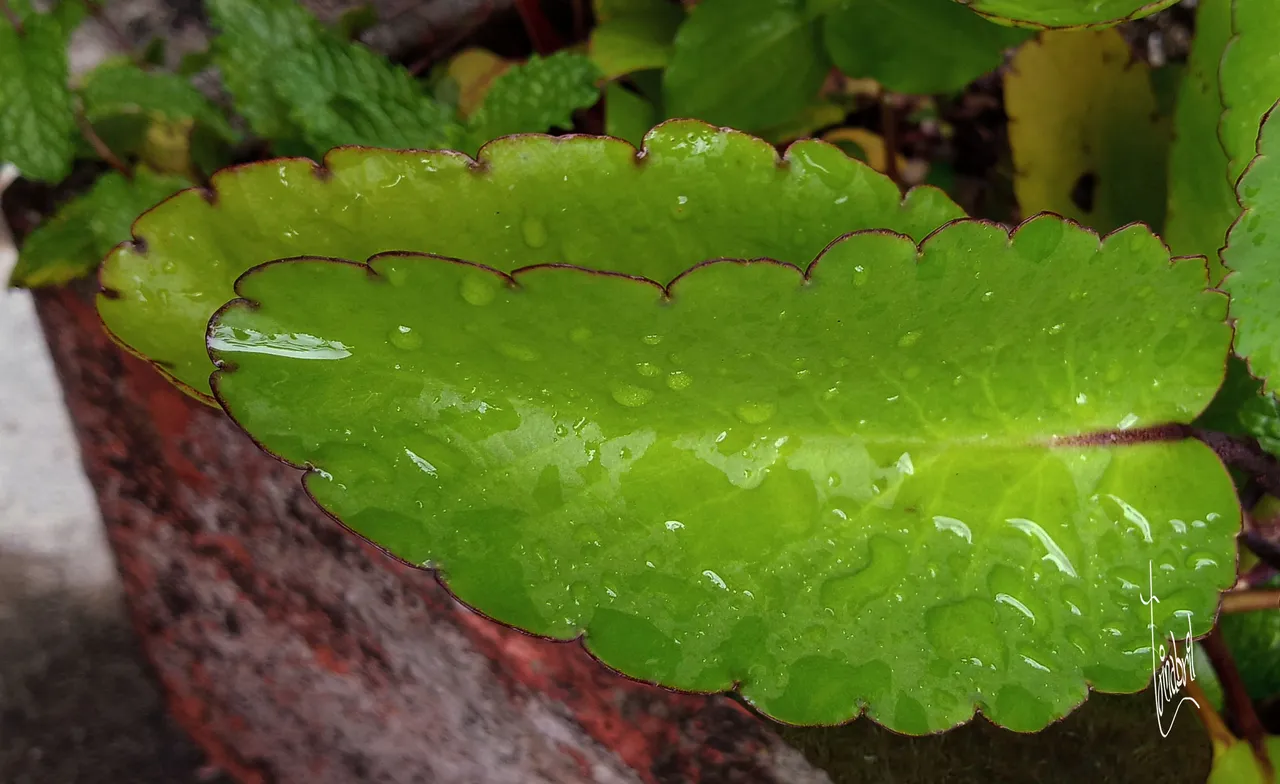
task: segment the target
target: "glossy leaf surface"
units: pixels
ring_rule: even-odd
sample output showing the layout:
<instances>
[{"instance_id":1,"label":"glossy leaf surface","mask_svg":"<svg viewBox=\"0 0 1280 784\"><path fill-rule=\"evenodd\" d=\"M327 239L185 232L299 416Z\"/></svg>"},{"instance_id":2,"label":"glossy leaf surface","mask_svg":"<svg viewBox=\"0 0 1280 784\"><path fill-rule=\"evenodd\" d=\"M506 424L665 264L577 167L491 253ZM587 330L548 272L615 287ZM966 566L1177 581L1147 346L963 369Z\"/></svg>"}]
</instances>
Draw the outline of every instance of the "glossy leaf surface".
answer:
<instances>
[{"instance_id":1,"label":"glossy leaf surface","mask_svg":"<svg viewBox=\"0 0 1280 784\"><path fill-rule=\"evenodd\" d=\"M340 149L327 156L325 171L301 159L272 161L225 170L213 176L214 204L197 191L182 193L140 218L133 231L146 245L119 248L105 262L100 280L117 298L100 297L99 310L112 334L134 351L166 368L180 383L207 395L210 365L204 349L203 331L214 310L232 297L231 284L245 269L269 260L302 255L328 255L357 259L392 250L428 251L511 269L531 264L565 262L668 279L702 260L724 256L770 256L799 264L809 261L831 240L848 231L885 227L919 239L962 212L942 192L929 188L915 189L904 199L891 181L821 142L793 144L783 167L772 147L747 135L716 130L702 123L677 120L652 131L642 166L631 144L607 138L507 137L483 148L479 167L463 154Z\"/></svg>"},{"instance_id":2,"label":"glossy leaf surface","mask_svg":"<svg viewBox=\"0 0 1280 784\"><path fill-rule=\"evenodd\" d=\"M590 107L598 101L601 92L596 84L601 75L596 65L584 55L561 51L544 58L535 55L526 62L509 68L495 79L471 120L469 130L469 152L476 150L485 142L509 134L546 132L553 128L572 129L572 111Z\"/></svg>"},{"instance_id":3,"label":"glossy leaf surface","mask_svg":"<svg viewBox=\"0 0 1280 784\"><path fill-rule=\"evenodd\" d=\"M1225 111L1221 117L1220 137L1229 159L1228 178L1234 185L1255 154L1261 120L1280 96L1280 48L1276 43L1280 38L1280 15L1273 0L1232 0L1232 29L1234 37L1227 47L1220 66L1220 82Z\"/></svg>"},{"instance_id":4,"label":"glossy leaf surface","mask_svg":"<svg viewBox=\"0 0 1280 784\"><path fill-rule=\"evenodd\" d=\"M837 67L848 76L873 79L894 92L926 94L959 90L979 76L995 69L1002 63L1004 50L1030 38L1030 31L995 24L963 8L951 0L849 0L837 10L825 16L822 23L826 47Z\"/></svg>"},{"instance_id":5,"label":"glossy leaf surface","mask_svg":"<svg viewBox=\"0 0 1280 784\"><path fill-rule=\"evenodd\" d=\"M947 729L981 711L994 722L1020 731L1038 730L1085 699L1087 682L1104 691L1138 691L1151 677L1148 616L1140 597L1154 585L1156 634L1209 630L1220 590L1232 584L1238 518L1232 484L1212 453L1197 441L1149 441L1138 428L1191 419L1215 393L1230 337L1222 294L1203 291L1203 267L1195 259L1172 265L1160 241L1138 226L1100 240L1056 217L1043 217L1009 235L994 225L964 220L941 229L922 244L882 230L855 234L832 244L809 269L766 260L701 264L665 287L632 277L547 265L505 274L454 259L391 254L364 265L331 260L280 261L248 272L237 285L241 296L209 325L211 355L229 364L214 386L223 405L260 444L295 464L314 466L306 484L318 501L353 529L411 563L436 566L460 599L499 620L550 638L578 637L604 662L630 675L689 691L740 689L764 713L791 723L835 723L865 712L894 730L915 734ZM666 283L674 273L663 232L618 241L597 256ZM1146 289L1144 307L1133 308L1133 292Z\"/></svg>"},{"instance_id":6,"label":"glossy leaf surface","mask_svg":"<svg viewBox=\"0 0 1280 784\"><path fill-rule=\"evenodd\" d=\"M1231 314L1236 323L1235 351L1247 360L1253 374L1263 380L1267 391L1274 393L1280 390L1280 244L1280 113L1273 111L1264 122L1258 144L1258 156L1238 183L1237 194L1244 211L1231 229L1221 258L1230 271L1221 286L1231 295Z\"/></svg>"},{"instance_id":7,"label":"glossy leaf surface","mask_svg":"<svg viewBox=\"0 0 1280 784\"><path fill-rule=\"evenodd\" d=\"M831 65L822 47L820 27L801 0L702 0L692 11L676 35L674 53L663 78L664 106L667 117L691 117L730 127L753 130L771 127L798 114L816 97Z\"/></svg>"},{"instance_id":8,"label":"glossy leaf surface","mask_svg":"<svg viewBox=\"0 0 1280 784\"><path fill-rule=\"evenodd\" d=\"M1228 177L1228 160L1217 133L1224 108L1218 81L1219 65L1231 35L1231 0L1201 0L1196 17L1196 32L1186 74L1178 92L1169 162L1167 222L1162 236L1176 255L1203 255L1211 261L1211 280L1216 283L1223 275L1219 253L1226 241L1227 232L1239 211L1231 181Z\"/></svg>"},{"instance_id":9,"label":"glossy leaf surface","mask_svg":"<svg viewBox=\"0 0 1280 784\"><path fill-rule=\"evenodd\" d=\"M1035 27L1048 28L1112 25L1122 21L1144 17L1175 4L1179 0L955 0L981 14L995 19Z\"/></svg>"},{"instance_id":10,"label":"glossy leaf surface","mask_svg":"<svg viewBox=\"0 0 1280 784\"><path fill-rule=\"evenodd\" d=\"M1134 221L1160 227L1164 220L1168 122L1159 113L1147 65L1133 61L1127 43L1117 31L1050 31L1019 49L1005 83L1006 108L1010 116L1010 139L1016 167L1015 190L1023 215L1051 210L1105 233Z\"/></svg>"}]
</instances>

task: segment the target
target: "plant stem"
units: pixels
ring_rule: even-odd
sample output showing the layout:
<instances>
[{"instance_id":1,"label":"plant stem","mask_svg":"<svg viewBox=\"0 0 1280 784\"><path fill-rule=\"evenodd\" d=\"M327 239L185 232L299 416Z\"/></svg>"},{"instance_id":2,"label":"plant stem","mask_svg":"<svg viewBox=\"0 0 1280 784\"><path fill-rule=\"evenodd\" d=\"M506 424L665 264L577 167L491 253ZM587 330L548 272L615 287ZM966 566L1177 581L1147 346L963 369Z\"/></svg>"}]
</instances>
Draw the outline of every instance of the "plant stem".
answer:
<instances>
[{"instance_id":1,"label":"plant stem","mask_svg":"<svg viewBox=\"0 0 1280 784\"><path fill-rule=\"evenodd\" d=\"M1280 609L1280 589L1260 589L1256 590L1239 590L1226 592L1223 596L1222 607L1222 613L1238 613L1255 611Z\"/></svg>"},{"instance_id":2,"label":"plant stem","mask_svg":"<svg viewBox=\"0 0 1280 784\"><path fill-rule=\"evenodd\" d=\"M1272 764L1266 752L1265 741L1266 732L1255 710L1233 658L1223 638L1219 627L1215 627L1207 636L1200 641L1223 687L1225 706L1239 732L1250 744L1257 758L1263 765L1268 776L1272 775Z\"/></svg>"},{"instance_id":3,"label":"plant stem","mask_svg":"<svg viewBox=\"0 0 1280 784\"><path fill-rule=\"evenodd\" d=\"M1220 714L1213 708L1207 695L1198 683L1191 679L1185 685L1188 695L1195 700L1198 714L1211 740L1217 744L1230 745L1237 740L1227 727Z\"/></svg>"},{"instance_id":4,"label":"plant stem","mask_svg":"<svg viewBox=\"0 0 1280 784\"><path fill-rule=\"evenodd\" d=\"M520 16L532 44L536 52L541 55L547 55L561 48L561 43L558 35L544 14L539 0L515 0L515 6Z\"/></svg>"},{"instance_id":5,"label":"plant stem","mask_svg":"<svg viewBox=\"0 0 1280 784\"><path fill-rule=\"evenodd\" d=\"M119 157L115 155L96 132L82 112L77 111L76 117L79 128L84 137L102 159L128 179L133 179L133 172Z\"/></svg>"},{"instance_id":6,"label":"plant stem","mask_svg":"<svg viewBox=\"0 0 1280 784\"><path fill-rule=\"evenodd\" d=\"M898 152L897 147L897 119L895 109L892 105L888 93L881 89L879 96L881 115L881 133L885 148L885 174L901 189L902 185L897 163Z\"/></svg>"},{"instance_id":7,"label":"plant stem","mask_svg":"<svg viewBox=\"0 0 1280 784\"><path fill-rule=\"evenodd\" d=\"M1211 448L1223 463L1238 468L1254 477L1261 488L1267 493L1274 496L1280 496L1280 461L1263 450L1254 439L1234 436L1222 433L1195 428L1191 428L1191 434Z\"/></svg>"},{"instance_id":8,"label":"plant stem","mask_svg":"<svg viewBox=\"0 0 1280 784\"><path fill-rule=\"evenodd\" d=\"M0 0L0 13L2 13L20 36L24 34L24 28L21 20L13 9L9 5L7 0Z\"/></svg>"},{"instance_id":9,"label":"plant stem","mask_svg":"<svg viewBox=\"0 0 1280 784\"><path fill-rule=\"evenodd\" d=\"M133 43L123 32L107 15L104 6L97 0L87 0L86 7L89 14L114 40L117 46L136 65L142 66L143 62L141 57L135 52Z\"/></svg>"}]
</instances>

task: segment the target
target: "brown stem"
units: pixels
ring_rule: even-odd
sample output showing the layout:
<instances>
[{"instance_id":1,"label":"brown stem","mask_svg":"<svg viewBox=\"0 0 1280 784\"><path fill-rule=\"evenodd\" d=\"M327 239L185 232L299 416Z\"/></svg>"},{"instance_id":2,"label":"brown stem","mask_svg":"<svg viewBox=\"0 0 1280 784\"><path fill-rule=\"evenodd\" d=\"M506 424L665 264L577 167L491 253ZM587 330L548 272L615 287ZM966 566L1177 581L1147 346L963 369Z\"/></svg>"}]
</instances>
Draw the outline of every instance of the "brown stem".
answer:
<instances>
[{"instance_id":1,"label":"brown stem","mask_svg":"<svg viewBox=\"0 0 1280 784\"><path fill-rule=\"evenodd\" d=\"M1266 732L1255 710L1233 658L1223 638L1219 627L1215 627L1207 636L1200 641L1223 688L1226 709L1240 733L1250 744L1256 756L1263 766L1269 778L1272 774L1273 768L1265 747Z\"/></svg>"},{"instance_id":2,"label":"brown stem","mask_svg":"<svg viewBox=\"0 0 1280 784\"><path fill-rule=\"evenodd\" d=\"M133 172L119 157L115 155L96 132L82 112L77 112L77 123L82 134L101 158L128 179L133 179Z\"/></svg>"},{"instance_id":3,"label":"brown stem","mask_svg":"<svg viewBox=\"0 0 1280 784\"><path fill-rule=\"evenodd\" d=\"M89 14L114 39L117 46L122 52L126 54L135 65L142 65L142 58L135 53L133 43L114 22L110 19L101 3L97 0L87 0L86 7Z\"/></svg>"},{"instance_id":4,"label":"brown stem","mask_svg":"<svg viewBox=\"0 0 1280 784\"><path fill-rule=\"evenodd\" d=\"M25 31L21 20L10 6L6 0L0 0L0 10L19 35L23 35Z\"/></svg>"},{"instance_id":5,"label":"brown stem","mask_svg":"<svg viewBox=\"0 0 1280 784\"><path fill-rule=\"evenodd\" d=\"M539 0L515 0L515 6L525 27L526 31L535 50L538 54L547 55L561 48L561 42L559 36L544 14Z\"/></svg>"},{"instance_id":6,"label":"brown stem","mask_svg":"<svg viewBox=\"0 0 1280 784\"><path fill-rule=\"evenodd\" d=\"M1256 479L1258 485L1270 495L1280 496L1280 461L1263 450L1255 440L1192 427L1191 434L1211 448L1223 463L1238 468Z\"/></svg>"},{"instance_id":7,"label":"brown stem","mask_svg":"<svg viewBox=\"0 0 1280 784\"><path fill-rule=\"evenodd\" d=\"M1223 596L1222 613L1238 613L1255 611L1280 609L1280 589L1260 589L1256 590L1238 590L1226 592Z\"/></svg>"},{"instance_id":8,"label":"brown stem","mask_svg":"<svg viewBox=\"0 0 1280 784\"><path fill-rule=\"evenodd\" d=\"M451 52L454 48L492 17L494 10L492 0L484 0L477 7L476 11L458 24L448 37L442 40L435 40L436 36L429 31L424 41L427 48L426 53L411 63L407 69L415 76L420 76L425 73L447 53Z\"/></svg>"},{"instance_id":9,"label":"brown stem","mask_svg":"<svg viewBox=\"0 0 1280 784\"><path fill-rule=\"evenodd\" d=\"M1221 716L1213 707L1209 698L1200 685L1193 680L1189 680L1185 685L1188 694L1195 702L1198 714L1211 740L1218 744L1229 745L1237 740L1227 727Z\"/></svg>"},{"instance_id":10,"label":"brown stem","mask_svg":"<svg viewBox=\"0 0 1280 784\"><path fill-rule=\"evenodd\" d=\"M881 130L884 143L886 156L884 173L896 184L901 188L902 183L897 160L898 155L897 144L897 121L896 112L886 92L881 90L880 94L881 122Z\"/></svg>"}]
</instances>

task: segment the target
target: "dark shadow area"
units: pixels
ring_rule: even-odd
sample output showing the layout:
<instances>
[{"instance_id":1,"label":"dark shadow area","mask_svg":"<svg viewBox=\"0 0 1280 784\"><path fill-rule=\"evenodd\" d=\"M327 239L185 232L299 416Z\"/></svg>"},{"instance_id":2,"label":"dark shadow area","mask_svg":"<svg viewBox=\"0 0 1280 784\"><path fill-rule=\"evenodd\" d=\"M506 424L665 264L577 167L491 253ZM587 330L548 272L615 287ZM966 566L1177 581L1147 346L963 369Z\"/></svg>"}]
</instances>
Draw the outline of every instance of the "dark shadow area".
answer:
<instances>
[{"instance_id":1,"label":"dark shadow area","mask_svg":"<svg viewBox=\"0 0 1280 784\"><path fill-rule=\"evenodd\" d=\"M49 576L58 574L61 562L42 563L31 556L0 552L0 740L0 781L11 784L230 784L229 779L205 767L203 755L168 717L159 690L143 660L134 635L115 601L88 602L65 591L48 588Z\"/></svg>"},{"instance_id":2,"label":"dark shadow area","mask_svg":"<svg viewBox=\"0 0 1280 784\"><path fill-rule=\"evenodd\" d=\"M860 720L842 727L813 729L779 728L778 733L828 773L834 784L1050 784L1056 783L1131 784L1138 782L1161 782L1165 784L1204 784L1213 759L1210 744L1190 703L1183 706L1167 739L1157 729L1153 693L1149 690L1133 695L1092 694L1081 707L1040 733L1020 734L1001 729L980 718L948 733L920 738L897 735L869 721ZM1163 717L1167 728L1171 710Z\"/></svg>"}]
</instances>

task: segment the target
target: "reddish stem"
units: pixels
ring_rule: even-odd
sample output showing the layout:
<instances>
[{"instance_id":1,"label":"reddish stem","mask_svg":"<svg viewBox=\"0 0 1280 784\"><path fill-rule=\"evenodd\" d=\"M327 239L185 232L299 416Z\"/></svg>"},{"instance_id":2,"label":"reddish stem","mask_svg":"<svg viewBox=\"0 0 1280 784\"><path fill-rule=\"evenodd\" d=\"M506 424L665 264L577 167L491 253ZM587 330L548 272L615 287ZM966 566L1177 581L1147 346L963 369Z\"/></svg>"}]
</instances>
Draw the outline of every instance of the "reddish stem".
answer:
<instances>
[{"instance_id":1,"label":"reddish stem","mask_svg":"<svg viewBox=\"0 0 1280 784\"><path fill-rule=\"evenodd\" d=\"M561 42L560 37L544 14L539 0L515 0L515 7L520 16L532 44L536 52L542 55L547 55L561 48Z\"/></svg>"},{"instance_id":2,"label":"reddish stem","mask_svg":"<svg viewBox=\"0 0 1280 784\"><path fill-rule=\"evenodd\" d=\"M1208 635L1200 641L1223 687L1225 706L1241 734L1250 744L1269 777L1272 773L1272 765L1265 747L1266 732L1257 714L1232 656L1223 638L1219 627L1215 627Z\"/></svg>"}]
</instances>

